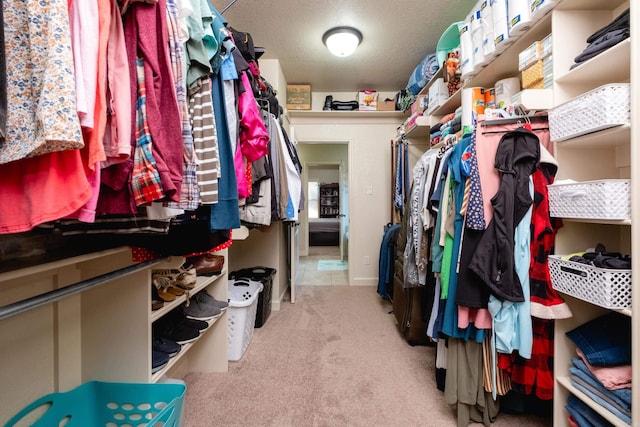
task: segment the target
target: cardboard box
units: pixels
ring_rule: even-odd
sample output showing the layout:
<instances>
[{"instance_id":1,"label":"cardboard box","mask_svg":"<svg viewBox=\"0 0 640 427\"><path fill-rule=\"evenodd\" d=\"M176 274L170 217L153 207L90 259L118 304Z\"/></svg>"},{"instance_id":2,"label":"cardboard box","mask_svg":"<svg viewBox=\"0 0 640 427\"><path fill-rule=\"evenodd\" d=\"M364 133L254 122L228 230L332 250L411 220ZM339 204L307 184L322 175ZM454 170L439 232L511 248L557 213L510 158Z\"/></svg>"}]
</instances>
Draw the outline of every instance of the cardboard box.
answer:
<instances>
[{"instance_id":1,"label":"cardboard box","mask_svg":"<svg viewBox=\"0 0 640 427\"><path fill-rule=\"evenodd\" d=\"M358 92L357 98L359 105L359 111L373 111L377 110L377 101L378 95L377 91L371 90L362 90Z\"/></svg>"},{"instance_id":2,"label":"cardboard box","mask_svg":"<svg viewBox=\"0 0 640 427\"><path fill-rule=\"evenodd\" d=\"M377 110L380 111L395 111L396 109L396 103L395 99L390 99L388 98L384 100L378 100L377 106Z\"/></svg>"},{"instance_id":3,"label":"cardboard box","mask_svg":"<svg viewBox=\"0 0 640 427\"><path fill-rule=\"evenodd\" d=\"M286 90L286 105L287 109L292 110L311 110L311 85L287 85Z\"/></svg>"}]
</instances>

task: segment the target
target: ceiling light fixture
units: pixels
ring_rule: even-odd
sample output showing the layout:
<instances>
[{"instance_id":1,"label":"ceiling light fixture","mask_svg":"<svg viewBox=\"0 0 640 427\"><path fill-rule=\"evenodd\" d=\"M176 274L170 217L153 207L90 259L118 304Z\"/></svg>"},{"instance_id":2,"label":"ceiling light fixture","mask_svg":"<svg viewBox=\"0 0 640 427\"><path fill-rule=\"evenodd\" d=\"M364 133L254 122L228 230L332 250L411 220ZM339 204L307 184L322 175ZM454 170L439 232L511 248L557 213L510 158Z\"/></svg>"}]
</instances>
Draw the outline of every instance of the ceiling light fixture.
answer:
<instances>
[{"instance_id":1,"label":"ceiling light fixture","mask_svg":"<svg viewBox=\"0 0 640 427\"><path fill-rule=\"evenodd\" d=\"M332 54L339 57L345 57L353 54L356 49L361 42L363 37L360 31L352 27L341 26L333 28L324 33L322 40Z\"/></svg>"}]
</instances>

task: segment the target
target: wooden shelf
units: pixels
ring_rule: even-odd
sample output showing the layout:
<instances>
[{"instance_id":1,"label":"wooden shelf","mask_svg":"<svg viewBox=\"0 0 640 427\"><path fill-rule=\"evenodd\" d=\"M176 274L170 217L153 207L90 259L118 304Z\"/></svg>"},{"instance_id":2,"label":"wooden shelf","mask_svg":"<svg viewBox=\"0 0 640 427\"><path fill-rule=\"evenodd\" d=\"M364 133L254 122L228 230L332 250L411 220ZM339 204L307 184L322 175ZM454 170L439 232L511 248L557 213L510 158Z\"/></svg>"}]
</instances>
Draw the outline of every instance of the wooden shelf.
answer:
<instances>
[{"instance_id":1,"label":"wooden shelf","mask_svg":"<svg viewBox=\"0 0 640 427\"><path fill-rule=\"evenodd\" d=\"M304 117L327 118L364 117L372 118L377 117L377 118L386 117L396 117L400 118L406 116L406 112L400 111L340 111L310 110L290 110L286 113L290 118Z\"/></svg>"},{"instance_id":2,"label":"wooden shelf","mask_svg":"<svg viewBox=\"0 0 640 427\"><path fill-rule=\"evenodd\" d=\"M584 393L573 386L569 377L564 376L556 378L556 381L569 392L577 397L600 415L616 427L628 427L629 425L597 403Z\"/></svg>"}]
</instances>

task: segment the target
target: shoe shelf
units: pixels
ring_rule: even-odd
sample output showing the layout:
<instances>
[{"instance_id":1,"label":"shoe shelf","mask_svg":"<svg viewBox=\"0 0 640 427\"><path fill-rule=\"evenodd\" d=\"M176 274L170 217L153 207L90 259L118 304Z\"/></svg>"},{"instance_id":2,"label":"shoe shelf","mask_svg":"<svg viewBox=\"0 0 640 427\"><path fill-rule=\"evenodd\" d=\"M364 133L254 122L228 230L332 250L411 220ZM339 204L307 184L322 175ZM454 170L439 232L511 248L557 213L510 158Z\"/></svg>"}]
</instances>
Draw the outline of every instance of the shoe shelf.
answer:
<instances>
[{"instance_id":1,"label":"shoe shelf","mask_svg":"<svg viewBox=\"0 0 640 427\"><path fill-rule=\"evenodd\" d=\"M196 280L196 284L193 289L186 291L182 296L177 296L175 300L170 302L165 302L162 308L151 312L151 321L153 322L161 318L172 310L186 302L188 296L193 295L204 289L221 278L227 277L227 271L225 267L220 274L213 276L198 276Z\"/></svg>"},{"instance_id":2,"label":"shoe shelf","mask_svg":"<svg viewBox=\"0 0 640 427\"><path fill-rule=\"evenodd\" d=\"M212 330L215 323L219 320L225 317L226 308L216 317L207 321L208 327L200 332L198 338L192 341L181 345L181 349L175 356L171 357L166 365L157 371L151 374L150 382L154 383L157 382L181 360L183 356L187 355L192 347L198 343L208 332ZM212 281L208 282L212 284Z\"/></svg>"}]
</instances>

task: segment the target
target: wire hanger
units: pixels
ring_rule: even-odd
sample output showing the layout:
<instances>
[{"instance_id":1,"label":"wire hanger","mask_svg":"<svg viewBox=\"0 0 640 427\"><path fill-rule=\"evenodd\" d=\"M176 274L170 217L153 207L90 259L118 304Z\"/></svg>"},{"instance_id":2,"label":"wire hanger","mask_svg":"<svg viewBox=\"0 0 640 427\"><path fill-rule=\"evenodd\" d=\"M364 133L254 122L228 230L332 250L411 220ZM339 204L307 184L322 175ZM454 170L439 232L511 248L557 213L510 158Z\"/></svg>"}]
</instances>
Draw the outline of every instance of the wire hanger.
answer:
<instances>
[{"instance_id":1,"label":"wire hanger","mask_svg":"<svg viewBox=\"0 0 640 427\"><path fill-rule=\"evenodd\" d=\"M227 10L237 2L239 0L233 0L219 12L222 16L225 12Z\"/></svg>"}]
</instances>

